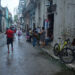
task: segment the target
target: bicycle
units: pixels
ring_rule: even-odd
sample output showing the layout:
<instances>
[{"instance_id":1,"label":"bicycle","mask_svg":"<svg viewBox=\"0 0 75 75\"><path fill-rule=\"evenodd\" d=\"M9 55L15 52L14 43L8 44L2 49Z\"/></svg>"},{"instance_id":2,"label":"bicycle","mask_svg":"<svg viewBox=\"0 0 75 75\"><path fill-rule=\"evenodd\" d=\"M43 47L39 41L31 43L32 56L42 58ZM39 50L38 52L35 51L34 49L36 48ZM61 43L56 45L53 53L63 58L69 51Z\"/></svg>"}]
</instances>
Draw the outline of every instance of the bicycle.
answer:
<instances>
[{"instance_id":1,"label":"bicycle","mask_svg":"<svg viewBox=\"0 0 75 75\"><path fill-rule=\"evenodd\" d=\"M75 55L73 54L75 54L73 49L69 47L68 47L70 40L68 39L64 41L63 44L59 43L56 43L54 46L54 50L53 48L54 54L54 55L59 57L62 62L66 64L72 63L75 59ZM61 39L60 37L59 39Z\"/></svg>"}]
</instances>

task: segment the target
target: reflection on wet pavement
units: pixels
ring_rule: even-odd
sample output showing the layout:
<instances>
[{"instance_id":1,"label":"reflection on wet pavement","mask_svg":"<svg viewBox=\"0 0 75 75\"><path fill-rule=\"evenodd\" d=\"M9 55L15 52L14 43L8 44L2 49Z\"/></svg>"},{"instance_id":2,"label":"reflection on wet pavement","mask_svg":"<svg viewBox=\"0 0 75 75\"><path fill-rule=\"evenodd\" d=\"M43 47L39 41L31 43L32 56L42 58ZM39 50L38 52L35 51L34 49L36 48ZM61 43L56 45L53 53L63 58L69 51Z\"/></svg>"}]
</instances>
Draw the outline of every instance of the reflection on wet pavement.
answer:
<instances>
[{"instance_id":1,"label":"reflection on wet pavement","mask_svg":"<svg viewBox=\"0 0 75 75\"><path fill-rule=\"evenodd\" d=\"M13 52L10 56L10 54L7 55L7 63L6 61L7 66L10 66L12 64L13 60Z\"/></svg>"},{"instance_id":2,"label":"reflection on wet pavement","mask_svg":"<svg viewBox=\"0 0 75 75\"><path fill-rule=\"evenodd\" d=\"M22 38L19 42L16 38L14 44L14 50L13 54L10 47L10 52L8 55L7 51L7 47L5 44L4 46L0 48L0 75L74 75L72 71L67 70L69 69L62 70L66 67L63 68L58 62L58 61L53 60L52 58L48 56L36 47L34 49L32 45L26 42L25 37L26 36L22 37Z\"/></svg>"}]
</instances>

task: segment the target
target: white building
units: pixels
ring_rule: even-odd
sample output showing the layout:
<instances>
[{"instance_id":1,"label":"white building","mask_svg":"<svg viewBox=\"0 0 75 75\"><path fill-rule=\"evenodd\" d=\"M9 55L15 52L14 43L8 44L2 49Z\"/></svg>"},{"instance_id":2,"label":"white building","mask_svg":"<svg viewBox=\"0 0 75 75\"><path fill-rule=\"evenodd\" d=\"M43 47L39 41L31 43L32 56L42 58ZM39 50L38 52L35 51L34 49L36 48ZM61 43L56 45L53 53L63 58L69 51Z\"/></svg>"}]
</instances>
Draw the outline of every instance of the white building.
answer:
<instances>
[{"instance_id":1,"label":"white building","mask_svg":"<svg viewBox=\"0 0 75 75\"><path fill-rule=\"evenodd\" d=\"M46 3L47 5L47 0L38 0L37 3L36 9L35 12L35 22L37 26L42 27L43 27L44 23L44 20L47 19L47 8Z\"/></svg>"},{"instance_id":2,"label":"white building","mask_svg":"<svg viewBox=\"0 0 75 75\"><path fill-rule=\"evenodd\" d=\"M56 12L54 18L54 37L56 41L58 37L63 37L64 38L63 34L64 35L66 35L67 39L69 36L71 40L72 39L75 38L75 0L53 0L54 2L57 6Z\"/></svg>"},{"instance_id":3,"label":"white building","mask_svg":"<svg viewBox=\"0 0 75 75\"><path fill-rule=\"evenodd\" d=\"M24 18L25 24L28 24L28 26L33 27L33 23L35 23L36 27L42 27L44 26L46 30L47 28L49 27L51 31L53 38L54 41L57 41L59 37L62 37L63 39L70 37L71 39L75 37L75 20L74 22L75 18L75 0L49 0L51 1L47 0L34 0L34 3L30 2L33 0L25 0L26 2L24 12L26 13L24 14L25 20ZM35 8L33 11L31 5L34 4L35 2ZM34 14L31 13L35 12L34 13ZM47 25L48 22L48 26Z\"/></svg>"}]
</instances>

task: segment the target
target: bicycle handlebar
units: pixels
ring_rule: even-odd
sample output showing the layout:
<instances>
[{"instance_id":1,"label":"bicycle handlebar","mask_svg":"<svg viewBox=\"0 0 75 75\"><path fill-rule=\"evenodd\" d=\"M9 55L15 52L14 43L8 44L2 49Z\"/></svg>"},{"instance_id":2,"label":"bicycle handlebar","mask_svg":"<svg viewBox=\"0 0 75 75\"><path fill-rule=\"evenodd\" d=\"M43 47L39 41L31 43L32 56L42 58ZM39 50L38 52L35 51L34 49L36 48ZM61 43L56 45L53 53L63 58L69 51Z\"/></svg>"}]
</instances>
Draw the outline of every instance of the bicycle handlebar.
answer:
<instances>
[{"instance_id":1,"label":"bicycle handlebar","mask_svg":"<svg viewBox=\"0 0 75 75\"><path fill-rule=\"evenodd\" d=\"M69 38L64 41L70 42L69 41L71 40Z\"/></svg>"},{"instance_id":2,"label":"bicycle handlebar","mask_svg":"<svg viewBox=\"0 0 75 75\"><path fill-rule=\"evenodd\" d=\"M66 39L65 41L69 42L70 40L70 38ZM61 40L63 38L60 37L57 39Z\"/></svg>"}]
</instances>

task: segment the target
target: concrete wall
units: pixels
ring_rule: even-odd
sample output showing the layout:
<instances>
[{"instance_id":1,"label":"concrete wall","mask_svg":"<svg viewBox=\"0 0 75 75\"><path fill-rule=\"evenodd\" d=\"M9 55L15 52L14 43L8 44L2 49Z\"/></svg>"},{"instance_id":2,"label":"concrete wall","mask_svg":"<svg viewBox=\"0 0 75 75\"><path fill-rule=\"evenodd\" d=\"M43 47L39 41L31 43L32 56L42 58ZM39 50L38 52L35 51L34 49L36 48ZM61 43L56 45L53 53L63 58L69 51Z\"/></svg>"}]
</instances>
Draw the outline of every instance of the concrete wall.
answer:
<instances>
[{"instance_id":1,"label":"concrete wall","mask_svg":"<svg viewBox=\"0 0 75 75\"><path fill-rule=\"evenodd\" d=\"M54 5L56 2L57 6L56 13L55 12L54 21L54 39L56 42L58 37L63 37L64 39L63 34L67 34L66 37L70 37L71 38L75 37L74 32L75 34L75 20L74 22L75 18L75 0L54 0Z\"/></svg>"},{"instance_id":2,"label":"concrete wall","mask_svg":"<svg viewBox=\"0 0 75 75\"><path fill-rule=\"evenodd\" d=\"M8 22L8 8L6 8L6 27L9 27Z\"/></svg>"},{"instance_id":3,"label":"concrete wall","mask_svg":"<svg viewBox=\"0 0 75 75\"><path fill-rule=\"evenodd\" d=\"M47 19L47 8L45 4L46 4L47 0L40 0L38 4L37 5L35 12L35 19L36 25L42 27L43 25L44 20Z\"/></svg>"},{"instance_id":4,"label":"concrete wall","mask_svg":"<svg viewBox=\"0 0 75 75\"><path fill-rule=\"evenodd\" d=\"M75 0L67 0L65 3L65 24L67 32L71 35L68 37L75 38Z\"/></svg>"},{"instance_id":5,"label":"concrete wall","mask_svg":"<svg viewBox=\"0 0 75 75\"><path fill-rule=\"evenodd\" d=\"M39 7L40 7L38 3L35 10L35 21L36 27L39 26L40 26L39 19L40 14L40 10Z\"/></svg>"},{"instance_id":6,"label":"concrete wall","mask_svg":"<svg viewBox=\"0 0 75 75\"><path fill-rule=\"evenodd\" d=\"M47 1L48 0L38 0L36 5L37 6L33 8L31 12L29 12L29 14L32 13L33 9L35 13L33 16L33 18L30 14L27 18L26 16L25 22L25 24L30 24L30 28L31 26L33 29L33 24L34 22L37 28L38 26L42 27L45 19L47 19L47 6L45 5ZM27 0L26 1L26 7L27 7L30 1L30 0L27 1ZM26 15L27 17L27 14L25 14ZM29 16L30 16L30 17L29 18Z\"/></svg>"},{"instance_id":7,"label":"concrete wall","mask_svg":"<svg viewBox=\"0 0 75 75\"><path fill-rule=\"evenodd\" d=\"M6 30L6 21L5 17L2 17L2 32L5 32Z\"/></svg>"}]
</instances>

